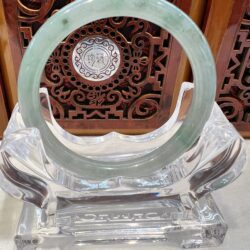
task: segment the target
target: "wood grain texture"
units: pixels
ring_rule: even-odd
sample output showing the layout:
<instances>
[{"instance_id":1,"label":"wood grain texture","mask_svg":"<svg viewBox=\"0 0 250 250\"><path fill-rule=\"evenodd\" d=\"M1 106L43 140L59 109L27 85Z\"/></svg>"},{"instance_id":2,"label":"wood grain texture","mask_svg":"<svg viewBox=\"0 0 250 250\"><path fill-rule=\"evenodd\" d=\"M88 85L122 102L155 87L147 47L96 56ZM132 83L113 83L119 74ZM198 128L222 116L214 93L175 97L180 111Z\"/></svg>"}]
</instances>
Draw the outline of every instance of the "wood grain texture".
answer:
<instances>
[{"instance_id":1,"label":"wood grain texture","mask_svg":"<svg viewBox=\"0 0 250 250\"><path fill-rule=\"evenodd\" d=\"M208 41L214 56L217 57L218 53L218 49L219 50L226 31L228 27L229 21L232 14L234 5L236 1L234 0L222 0L218 1L214 0L209 0L208 3L206 10L207 16L207 20L205 24L205 35Z\"/></svg>"},{"instance_id":2,"label":"wood grain texture","mask_svg":"<svg viewBox=\"0 0 250 250\"><path fill-rule=\"evenodd\" d=\"M17 101L17 89L16 84L17 80L16 80L18 70L17 69L17 64L20 59L18 45L15 34L13 34L11 30L9 30L7 25L5 13L8 13L8 9L4 9L3 2L4 1L0 0L0 54L0 62L2 71L3 79L5 87L7 100L10 110L13 109ZM10 3L14 3L14 1L10 1ZM10 5L10 9L12 9L11 7ZM13 15L12 18L13 20Z\"/></svg>"}]
</instances>

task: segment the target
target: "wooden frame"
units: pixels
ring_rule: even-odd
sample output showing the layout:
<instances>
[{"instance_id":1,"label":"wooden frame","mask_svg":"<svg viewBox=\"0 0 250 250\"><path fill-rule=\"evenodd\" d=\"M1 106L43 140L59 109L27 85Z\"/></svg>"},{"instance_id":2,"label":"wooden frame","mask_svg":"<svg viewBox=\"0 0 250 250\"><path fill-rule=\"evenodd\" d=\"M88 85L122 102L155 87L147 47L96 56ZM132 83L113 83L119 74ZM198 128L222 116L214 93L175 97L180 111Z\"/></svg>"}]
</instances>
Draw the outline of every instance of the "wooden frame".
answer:
<instances>
[{"instance_id":1,"label":"wooden frame","mask_svg":"<svg viewBox=\"0 0 250 250\"><path fill-rule=\"evenodd\" d=\"M1 50L0 57L0 62L2 71L4 86L5 88L7 101L10 111L13 110L14 107L17 101L17 87L16 87L18 67L17 68L17 63L18 59L21 60L21 59L18 52L15 52L15 50L19 51L18 48L15 34L11 33L11 30L8 30L4 11L3 2L4 1L0 0L0 52ZM14 55L18 57L14 59Z\"/></svg>"}]
</instances>

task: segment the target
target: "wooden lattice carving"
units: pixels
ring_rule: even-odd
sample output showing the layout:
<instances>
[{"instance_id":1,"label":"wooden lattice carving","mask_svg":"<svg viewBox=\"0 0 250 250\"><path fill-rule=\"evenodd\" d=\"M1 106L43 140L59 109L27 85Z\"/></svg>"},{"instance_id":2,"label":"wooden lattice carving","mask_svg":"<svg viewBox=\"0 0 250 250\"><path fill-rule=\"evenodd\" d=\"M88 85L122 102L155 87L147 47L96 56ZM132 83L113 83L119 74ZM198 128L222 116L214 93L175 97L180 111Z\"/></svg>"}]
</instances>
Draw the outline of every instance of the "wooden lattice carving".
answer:
<instances>
[{"instance_id":1,"label":"wooden lattice carving","mask_svg":"<svg viewBox=\"0 0 250 250\"><path fill-rule=\"evenodd\" d=\"M130 133L147 131L157 128L169 118L172 97L181 51L180 47L168 32L149 22L135 18L122 17L118 18L115 17L94 22L82 27L71 34L55 49L47 63L40 85L48 87L53 113L60 125L73 131L89 129L95 130L125 130ZM73 56L74 50L79 43L88 37L93 38L108 39L117 45L120 53L120 63L118 69L107 79L96 81L92 81L83 77L73 65ZM35 33L48 18L73 0L17 0L17 4L19 39L23 53ZM179 7L182 0L170 0Z\"/></svg>"},{"instance_id":2,"label":"wooden lattice carving","mask_svg":"<svg viewBox=\"0 0 250 250\"><path fill-rule=\"evenodd\" d=\"M69 118L70 119L115 119L119 120L148 119L153 117L160 109L160 104L162 88L166 78L166 71L169 55L169 43L171 43L171 38L168 34L157 27L145 21L139 21L133 18L110 18L112 19L102 20L85 26L76 31L67 38L56 50L52 55L45 69L46 79L44 83L49 89L50 95L53 99L54 113L57 119ZM86 37L92 37L96 35L111 39L116 42L121 54L121 63L119 68L115 75L105 80L101 80L97 82L89 81L81 77L75 70L72 64L72 51L79 42Z\"/></svg>"},{"instance_id":3,"label":"wooden lattice carving","mask_svg":"<svg viewBox=\"0 0 250 250\"><path fill-rule=\"evenodd\" d=\"M234 123L236 127L243 132L250 130L250 4L249 2L242 12L242 9L235 10L231 19L230 25L235 25L236 19L238 20L236 32L233 33L228 30L228 34L231 39L233 38L231 49L231 54L230 51L226 51L229 47L230 41L226 36L221 46L220 55L218 56L219 78L219 83L217 95L217 100L220 106L230 121ZM237 5L241 8L243 4L237 1ZM224 55L230 55L227 59ZM229 26L229 29L236 26Z\"/></svg>"}]
</instances>

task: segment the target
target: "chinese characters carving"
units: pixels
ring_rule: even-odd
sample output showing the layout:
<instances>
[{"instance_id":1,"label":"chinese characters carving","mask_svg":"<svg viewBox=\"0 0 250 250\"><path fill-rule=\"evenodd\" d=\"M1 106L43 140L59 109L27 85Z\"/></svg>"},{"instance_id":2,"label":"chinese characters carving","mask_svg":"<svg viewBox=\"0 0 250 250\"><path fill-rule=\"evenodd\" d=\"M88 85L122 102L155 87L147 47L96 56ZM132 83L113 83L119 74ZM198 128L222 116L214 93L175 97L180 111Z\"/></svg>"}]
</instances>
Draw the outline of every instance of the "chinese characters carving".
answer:
<instances>
[{"instance_id":1,"label":"chinese characters carving","mask_svg":"<svg viewBox=\"0 0 250 250\"><path fill-rule=\"evenodd\" d=\"M169 112L175 78L170 76L177 71L168 71L169 60L172 46L174 40L168 33L152 23L135 18L119 17L100 20L82 27L71 34L60 44L52 54L46 65L41 85L48 88L54 116L63 127L70 128L77 128L81 127L92 128L99 122L98 126L113 129L120 128L145 129L149 130L158 127L169 117ZM73 0L65 0L61 1L53 0L18 0L18 16L20 35L23 51L27 47L34 34L48 17ZM137 123L137 121L146 121L143 123ZM175 4L179 1L173 0ZM180 51L176 54L180 56ZM167 80L168 75L171 80Z\"/></svg>"}]
</instances>

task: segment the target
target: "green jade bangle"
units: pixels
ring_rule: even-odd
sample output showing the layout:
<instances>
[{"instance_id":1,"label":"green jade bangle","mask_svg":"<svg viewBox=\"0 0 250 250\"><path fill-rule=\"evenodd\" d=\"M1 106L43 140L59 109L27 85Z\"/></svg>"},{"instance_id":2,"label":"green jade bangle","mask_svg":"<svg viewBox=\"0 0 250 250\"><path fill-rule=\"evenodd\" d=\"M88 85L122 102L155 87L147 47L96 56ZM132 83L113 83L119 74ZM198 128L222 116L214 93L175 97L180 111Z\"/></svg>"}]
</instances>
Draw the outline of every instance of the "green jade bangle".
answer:
<instances>
[{"instance_id":1,"label":"green jade bangle","mask_svg":"<svg viewBox=\"0 0 250 250\"><path fill-rule=\"evenodd\" d=\"M36 127L40 132L46 153L50 160L59 166L78 176L94 180L98 180L110 178L118 176L135 177L148 176L154 171L158 170L170 163L179 157L191 147L198 138L204 126L210 115L214 103L216 87L216 74L214 61L209 47L202 33L192 20L184 13L176 7L165 0L79 0L68 5L50 18L39 30L32 40L23 58L20 70L18 82L18 90L20 110L24 122L27 127ZM171 33L178 41L184 49L190 61L193 70L195 87L191 106L187 115L177 132L163 145L145 156L119 162L108 162L93 160L80 155L72 151L60 142L51 131L42 116L39 95L40 81L43 70L48 59L52 52L63 39L72 32L82 26L99 19L122 16L135 17L149 21L156 24Z\"/></svg>"}]
</instances>

